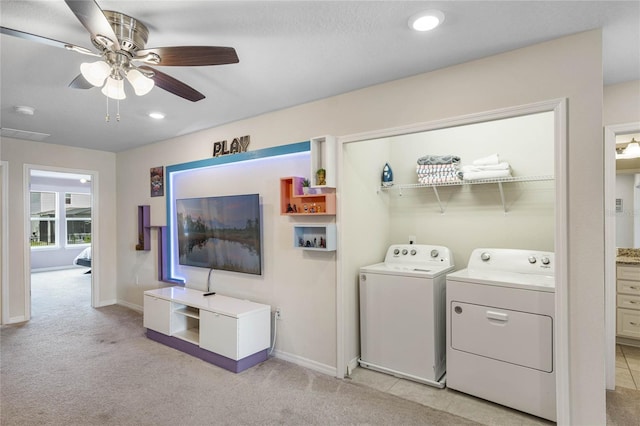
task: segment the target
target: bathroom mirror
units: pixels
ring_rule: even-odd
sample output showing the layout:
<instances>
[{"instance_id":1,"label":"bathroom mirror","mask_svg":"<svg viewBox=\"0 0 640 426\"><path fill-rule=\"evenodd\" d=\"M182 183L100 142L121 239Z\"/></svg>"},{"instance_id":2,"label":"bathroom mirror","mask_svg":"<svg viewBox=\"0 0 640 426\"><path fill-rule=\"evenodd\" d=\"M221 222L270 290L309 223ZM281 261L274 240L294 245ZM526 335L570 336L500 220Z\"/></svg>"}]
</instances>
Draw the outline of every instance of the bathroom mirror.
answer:
<instances>
[{"instance_id":1,"label":"bathroom mirror","mask_svg":"<svg viewBox=\"0 0 640 426\"><path fill-rule=\"evenodd\" d=\"M640 157L628 159L616 159L616 190L615 194L616 204L613 211L616 219L616 246L622 248L640 248ZM633 139L640 142L640 133L633 133L635 134L616 135L616 147L623 147Z\"/></svg>"}]
</instances>

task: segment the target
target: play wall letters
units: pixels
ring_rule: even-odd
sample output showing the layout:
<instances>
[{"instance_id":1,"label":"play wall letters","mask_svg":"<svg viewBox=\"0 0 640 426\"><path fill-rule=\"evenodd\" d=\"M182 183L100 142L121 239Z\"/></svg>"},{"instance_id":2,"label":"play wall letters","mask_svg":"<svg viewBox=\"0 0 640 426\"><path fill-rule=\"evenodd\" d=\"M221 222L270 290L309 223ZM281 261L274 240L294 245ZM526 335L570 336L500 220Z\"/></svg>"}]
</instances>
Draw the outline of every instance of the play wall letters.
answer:
<instances>
[{"instance_id":1,"label":"play wall letters","mask_svg":"<svg viewBox=\"0 0 640 426\"><path fill-rule=\"evenodd\" d=\"M234 154L244 152L246 152L250 142L250 135L234 138L227 148L227 140L220 141L214 143L213 150L213 157L216 157L229 154Z\"/></svg>"}]
</instances>

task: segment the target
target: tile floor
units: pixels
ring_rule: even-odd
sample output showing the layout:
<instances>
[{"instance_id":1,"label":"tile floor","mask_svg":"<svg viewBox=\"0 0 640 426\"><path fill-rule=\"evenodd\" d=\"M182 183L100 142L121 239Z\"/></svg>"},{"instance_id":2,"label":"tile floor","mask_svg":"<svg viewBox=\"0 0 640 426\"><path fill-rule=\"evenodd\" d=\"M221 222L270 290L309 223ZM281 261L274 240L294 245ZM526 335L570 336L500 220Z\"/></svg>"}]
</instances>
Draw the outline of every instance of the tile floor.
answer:
<instances>
[{"instance_id":1,"label":"tile floor","mask_svg":"<svg viewBox=\"0 0 640 426\"><path fill-rule=\"evenodd\" d=\"M640 390L640 347L636 347L624 345L616 345L616 387L622 387Z\"/></svg>"},{"instance_id":2,"label":"tile floor","mask_svg":"<svg viewBox=\"0 0 640 426\"><path fill-rule=\"evenodd\" d=\"M352 373L350 377L353 381L430 407L454 414L485 425L552 425L552 422L468 395L447 388L441 389L398 378L382 373L358 367ZM622 387L640 390L640 347L616 345L616 387Z\"/></svg>"},{"instance_id":3,"label":"tile floor","mask_svg":"<svg viewBox=\"0 0 640 426\"><path fill-rule=\"evenodd\" d=\"M440 389L371 370L358 367L352 373L350 377L353 381L400 397L486 425L554 425L555 423L475 397L446 388Z\"/></svg>"}]
</instances>

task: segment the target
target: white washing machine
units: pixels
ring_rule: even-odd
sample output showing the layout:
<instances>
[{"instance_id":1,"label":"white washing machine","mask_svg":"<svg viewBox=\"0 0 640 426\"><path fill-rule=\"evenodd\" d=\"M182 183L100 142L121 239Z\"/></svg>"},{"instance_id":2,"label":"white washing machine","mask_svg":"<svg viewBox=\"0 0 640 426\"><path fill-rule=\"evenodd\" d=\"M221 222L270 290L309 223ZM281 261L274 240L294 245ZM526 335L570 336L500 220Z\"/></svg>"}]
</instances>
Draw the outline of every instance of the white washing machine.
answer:
<instances>
[{"instance_id":1,"label":"white washing machine","mask_svg":"<svg viewBox=\"0 0 640 426\"><path fill-rule=\"evenodd\" d=\"M442 388L445 383L446 358L445 339L446 318L445 313L445 274L454 270L453 258L449 249L443 246L399 244L389 246L384 262L360 268L360 327L361 351L360 366Z\"/></svg>"},{"instance_id":2,"label":"white washing machine","mask_svg":"<svg viewBox=\"0 0 640 426\"><path fill-rule=\"evenodd\" d=\"M447 317L447 387L554 421L556 417L554 342L555 291L554 253L525 250L479 248L472 252L467 268L449 274L446 281Z\"/></svg>"}]
</instances>

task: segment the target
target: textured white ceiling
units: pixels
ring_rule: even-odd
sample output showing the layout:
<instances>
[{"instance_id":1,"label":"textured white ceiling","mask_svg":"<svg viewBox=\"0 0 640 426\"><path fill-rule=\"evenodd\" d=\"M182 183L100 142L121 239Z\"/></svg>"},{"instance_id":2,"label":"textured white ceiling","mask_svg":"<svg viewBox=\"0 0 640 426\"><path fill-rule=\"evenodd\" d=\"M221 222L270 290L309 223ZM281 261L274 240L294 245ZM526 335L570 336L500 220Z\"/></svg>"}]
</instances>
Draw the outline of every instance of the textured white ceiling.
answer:
<instances>
[{"instance_id":1,"label":"textured white ceiling","mask_svg":"<svg viewBox=\"0 0 640 426\"><path fill-rule=\"evenodd\" d=\"M116 101L109 101L112 122L105 124L106 99L98 89L79 90L66 87L79 72L80 64L92 58L62 49L4 35L0 35L1 127L50 134L44 142L78 146L115 152L372 85L426 72L566 35L596 28L603 28L604 83L609 84L640 79L640 2L594 1L442 1L252 1L97 1L104 10L116 10L134 17L146 24L150 31L148 47L192 45L233 46L241 61L237 64L209 67L158 67L164 72L194 87L207 97L195 104L156 88L145 97L135 97L130 89L127 99L120 103L121 122L115 123ZM62 0L3 0L0 4L0 25L91 48L89 35ZM438 8L446 14L444 25L429 34L409 31L406 20L417 11ZM19 104L36 108L34 116L18 115L13 108ZM168 117L160 123L147 117L148 112L160 110Z\"/></svg>"}]
</instances>

